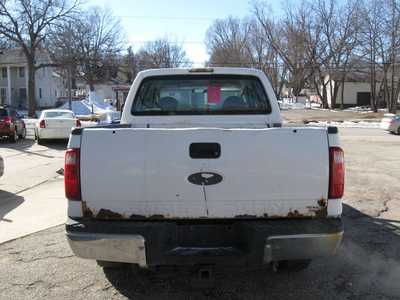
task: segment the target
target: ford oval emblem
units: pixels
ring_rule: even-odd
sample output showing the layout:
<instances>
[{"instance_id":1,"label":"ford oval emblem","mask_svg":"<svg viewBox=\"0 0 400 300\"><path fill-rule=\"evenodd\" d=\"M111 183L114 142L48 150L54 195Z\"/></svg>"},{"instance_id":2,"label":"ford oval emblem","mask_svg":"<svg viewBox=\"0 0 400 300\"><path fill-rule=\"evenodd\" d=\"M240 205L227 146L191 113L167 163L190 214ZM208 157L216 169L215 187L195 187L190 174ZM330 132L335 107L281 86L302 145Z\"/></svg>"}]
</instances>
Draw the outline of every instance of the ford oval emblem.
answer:
<instances>
[{"instance_id":1,"label":"ford oval emblem","mask_svg":"<svg viewBox=\"0 0 400 300\"><path fill-rule=\"evenodd\" d=\"M217 184L221 182L223 178L222 176L216 173L208 172L198 172L200 173L195 173L191 175L188 177L188 181L193 184L200 185L213 185Z\"/></svg>"}]
</instances>

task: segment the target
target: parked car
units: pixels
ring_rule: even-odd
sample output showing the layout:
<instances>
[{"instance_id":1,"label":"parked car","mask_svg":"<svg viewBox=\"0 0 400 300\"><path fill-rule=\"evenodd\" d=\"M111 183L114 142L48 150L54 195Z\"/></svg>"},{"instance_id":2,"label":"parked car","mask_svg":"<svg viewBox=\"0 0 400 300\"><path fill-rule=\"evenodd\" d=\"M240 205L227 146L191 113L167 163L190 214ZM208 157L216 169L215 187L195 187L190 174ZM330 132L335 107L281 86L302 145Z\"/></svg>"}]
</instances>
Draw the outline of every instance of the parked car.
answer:
<instances>
[{"instance_id":1,"label":"parked car","mask_svg":"<svg viewBox=\"0 0 400 300\"><path fill-rule=\"evenodd\" d=\"M68 110L54 109L48 110L43 110L36 124L35 132L35 136L37 140L38 144L42 144L43 140L54 139L68 139L72 128L81 126L81 124L72 111Z\"/></svg>"},{"instance_id":2,"label":"parked car","mask_svg":"<svg viewBox=\"0 0 400 300\"><path fill-rule=\"evenodd\" d=\"M106 112L100 116L99 120L99 124L105 125L108 124L116 124L120 123L121 116L121 112L117 111L108 111Z\"/></svg>"},{"instance_id":3,"label":"parked car","mask_svg":"<svg viewBox=\"0 0 400 300\"><path fill-rule=\"evenodd\" d=\"M0 155L0 178L4 173L4 161L2 157Z\"/></svg>"},{"instance_id":4,"label":"parked car","mask_svg":"<svg viewBox=\"0 0 400 300\"><path fill-rule=\"evenodd\" d=\"M400 135L400 115L389 114L385 114L384 118L381 121L381 128L388 131L392 133L396 133L396 134Z\"/></svg>"},{"instance_id":5,"label":"parked car","mask_svg":"<svg viewBox=\"0 0 400 300\"><path fill-rule=\"evenodd\" d=\"M26 137L26 127L24 122L21 116L13 108L4 106L0 106L0 137L8 137L9 141L15 143L18 138L23 139Z\"/></svg>"},{"instance_id":6,"label":"parked car","mask_svg":"<svg viewBox=\"0 0 400 300\"><path fill-rule=\"evenodd\" d=\"M333 255L340 245L343 233L341 217L344 182L344 154L340 147L337 128L282 127L282 119L272 86L263 72L251 69L221 68L203 69L166 69L142 71L137 75L125 104L120 124L73 129L65 157L64 176L69 219L66 225L67 238L72 251L79 257L97 260L100 265L106 267L118 266L118 262L130 263L145 267L155 267L163 265L219 265L233 267L254 267L270 264L276 269L288 266L297 269L306 268L313 258Z\"/></svg>"}]
</instances>

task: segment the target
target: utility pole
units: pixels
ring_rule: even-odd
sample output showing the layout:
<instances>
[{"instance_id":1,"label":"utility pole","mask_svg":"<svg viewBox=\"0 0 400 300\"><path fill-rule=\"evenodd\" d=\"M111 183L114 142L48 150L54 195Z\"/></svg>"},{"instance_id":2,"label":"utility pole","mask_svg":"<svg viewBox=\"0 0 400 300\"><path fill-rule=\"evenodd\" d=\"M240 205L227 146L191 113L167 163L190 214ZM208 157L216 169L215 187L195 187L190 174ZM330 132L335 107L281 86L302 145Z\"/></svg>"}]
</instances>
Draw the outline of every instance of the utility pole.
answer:
<instances>
[{"instance_id":1,"label":"utility pole","mask_svg":"<svg viewBox=\"0 0 400 300\"><path fill-rule=\"evenodd\" d=\"M68 67L68 98L69 110L72 110L72 69L71 63Z\"/></svg>"},{"instance_id":2,"label":"utility pole","mask_svg":"<svg viewBox=\"0 0 400 300\"><path fill-rule=\"evenodd\" d=\"M391 43L391 61L392 65L391 80L391 93L388 105L388 112L392 112L394 102L398 102L393 98L395 98L394 91L394 82L395 62L395 0L392 0L392 22Z\"/></svg>"}]
</instances>

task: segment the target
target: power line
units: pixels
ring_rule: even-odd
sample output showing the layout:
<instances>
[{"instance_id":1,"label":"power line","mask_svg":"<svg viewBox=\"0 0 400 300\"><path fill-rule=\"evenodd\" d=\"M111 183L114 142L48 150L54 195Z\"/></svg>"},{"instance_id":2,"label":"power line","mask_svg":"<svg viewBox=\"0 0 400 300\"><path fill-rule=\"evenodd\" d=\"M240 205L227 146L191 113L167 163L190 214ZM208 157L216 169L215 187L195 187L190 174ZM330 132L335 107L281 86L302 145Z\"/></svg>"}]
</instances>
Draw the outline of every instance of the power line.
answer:
<instances>
[{"instance_id":1,"label":"power line","mask_svg":"<svg viewBox=\"0 0 400 300\"><path fill-rule=\"evenodd\" d=\"M191 41L181 41L183 42L175 41L164 41L167 42L169 44L204 44L204 42L203 41L199 41L193 40ZM131 39L130 43L135 44L144 44L153 42L156 40L134 40L132 41Z\"/></svg>"},{"instance_id":2,"label":"power line","mask_svg":"<svg viewBox=\"0 0 400 300\"><path fill-rule=\"evenodd\" d=\"M121 16L116 16L120 18L141 19L149 19L170 20L189 21L199 21L206 22L212 21L218 19L218 18L195 17L188 17L168 16L158 16L152 15L154 16L146 15L119 15Z\"/></svg>"}]
</instances>

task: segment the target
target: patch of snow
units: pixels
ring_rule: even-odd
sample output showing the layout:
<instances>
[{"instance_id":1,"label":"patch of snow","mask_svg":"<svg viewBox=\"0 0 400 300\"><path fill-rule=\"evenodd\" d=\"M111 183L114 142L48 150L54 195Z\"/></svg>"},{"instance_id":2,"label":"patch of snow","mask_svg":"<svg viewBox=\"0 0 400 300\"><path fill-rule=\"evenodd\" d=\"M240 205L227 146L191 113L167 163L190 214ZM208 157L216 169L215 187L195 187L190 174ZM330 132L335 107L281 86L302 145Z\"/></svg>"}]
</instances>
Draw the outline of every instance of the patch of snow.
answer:
<instances>
[{"instance_id":1,"label":"patch of snow","mask_svg":"<svg viewBox=\"0 0 400 300\"><path fill-rule=\"evenodd\" d=\"M360 121L354 121L334 122L324 121L320 121L318 122L310 122L309 125L316 126L321 126L325 127L326 126L334 126L342 128L380 128L380 122L372 121L374 122Z\"/></svg>"},{"instance_id":2,"label":"patch of snow","mask_svg":"<svg viewBox=\"0 0 400 300\"><path fill-rule=\"evenodd\" d=\"M353 107L342 110L344 111L361 112L367 113L372 112L373 112L369 106L355 106L357 107Z\"/></svg>"},{"instance_id":3,"label":"patch of snow","mask_svg":"<svg viewBox=\"0 0 400 300\"><path fill-rule=\"evenodd\" d=\"M95 114L103 114L108 111L112 111L113 107L107 103L97 102L92 102L88 100L83 100L79 101L72 101L72 111L78 116L85 116ZM69 105L67 101L66 103L59 107L61 109L69 109Z\"/></svg>"},{"instance_id":4,"label":"patch of snow","mask_svg":"<svg viewBox=\"0 0 400 300\"><path fill-rule=\"evenodd\" d=\"M81 123L81 127L89 127L98 125L98 123L93 121L80 121Z\"/></svg>"},{"instance_id":5,"label":"patch of snow","mask_svg":"<svg viewBox=\"0 0 400 300\"><path fill-rule=\"evenodd\" d=\"M72 101L71 105L71 109L74 113L76 115L91 115L91 108L86 105L83 101ZM61 109L69 109L69 103L67 102L60 107L58 108Z\"/></svg>"}]
</instances>

